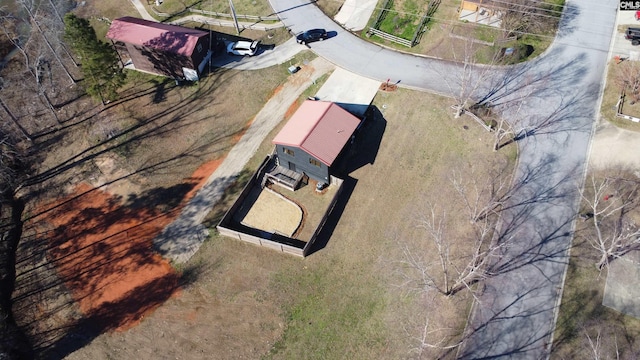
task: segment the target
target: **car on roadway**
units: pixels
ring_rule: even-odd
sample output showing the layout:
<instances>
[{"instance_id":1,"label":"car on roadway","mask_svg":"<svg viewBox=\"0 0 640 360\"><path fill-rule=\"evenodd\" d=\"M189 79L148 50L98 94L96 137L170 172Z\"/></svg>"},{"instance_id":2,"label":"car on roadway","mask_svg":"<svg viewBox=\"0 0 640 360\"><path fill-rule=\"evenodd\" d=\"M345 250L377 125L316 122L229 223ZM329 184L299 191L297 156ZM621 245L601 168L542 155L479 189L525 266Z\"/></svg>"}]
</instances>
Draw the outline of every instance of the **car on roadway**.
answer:
<instances>
[{"instance_id":1,"label":"car on roadway","mask_svg":"<svg viewBox=\"0 0 640 360\"><path fill-rule=\"evenodd\" d=\"M257 41L242 41L232 42L228 44L227 49L227 54L232 55L247 56L245 55L251 56L255 55L259 45L260 41L256 40Z\"/></svg>"},{"instance_id":2,"label":"car on roadway","mask_svg":"<svg viewBox=\"0 0 640 360\"><path fill-rule=\"evenodd\" d=\"M320 41L327 39L328 35L325 29L311 29L297 35L296 39L299 44L306 44L311 42Z\"/></svg>"}]
</instances>

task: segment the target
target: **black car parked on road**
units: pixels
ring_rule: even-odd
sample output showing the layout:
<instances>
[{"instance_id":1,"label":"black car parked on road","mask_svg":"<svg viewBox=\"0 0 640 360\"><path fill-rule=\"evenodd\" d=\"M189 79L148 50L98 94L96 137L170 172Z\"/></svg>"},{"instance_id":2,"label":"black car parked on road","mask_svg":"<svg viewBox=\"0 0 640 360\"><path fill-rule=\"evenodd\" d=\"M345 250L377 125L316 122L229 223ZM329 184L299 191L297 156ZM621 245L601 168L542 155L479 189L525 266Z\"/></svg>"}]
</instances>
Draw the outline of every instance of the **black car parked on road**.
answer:
<instances>
[{"instance_id":1,"label":"black car parked on road","mask_svg":"<svg viewBox=\"0 0 640 360\"><path fill-rule=\"evenodd\" d=\"M327 39L328 37L326 30L322 29L312 29L304 32L300 34L296 37L298 44L305 44L316 41L320 40L321 41Z\"/></svg>"}]
</instances>

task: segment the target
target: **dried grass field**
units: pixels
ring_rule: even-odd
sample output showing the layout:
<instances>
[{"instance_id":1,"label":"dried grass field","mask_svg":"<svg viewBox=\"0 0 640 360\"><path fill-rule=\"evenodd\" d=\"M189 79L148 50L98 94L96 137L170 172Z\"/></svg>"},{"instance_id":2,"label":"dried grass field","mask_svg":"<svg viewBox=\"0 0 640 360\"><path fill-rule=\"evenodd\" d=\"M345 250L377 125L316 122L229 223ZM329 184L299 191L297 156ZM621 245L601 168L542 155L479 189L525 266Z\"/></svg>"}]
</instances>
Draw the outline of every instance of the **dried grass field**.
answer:
<instances>
[{"instance_id":1,"label":"dried grass field","mask_svg":"<svg viewBox=\"0 0 640 360\"><path fill-rule=\"evenodd\" d=\"M373 102L381 111L381 117L368 124L358 145L360 151L352 155L367 154L368 161L350 172L347 182L346 198L338 208L339 217L333 221L330 237L314 254L304 260L213 234L187 266L198 269L196 279L182 289L181 295L170 299L153 313L145 317L139 325L126 331L99 335L93 342L71 355L69 359L100 358L126 359L135 356L142 359L175 357L187 359L218 358L316 359L339 358L363 359L378 358L453 358L455 351L433 351L417 348L417 341L427 320L434 329L445 329L430 335L453 343L464 327L471 300L469 293L461 292L450 298L405 285L399 274L403 243L435 262L437 258L425 233L416 228L419 217L427 211L426 203L448 212L447 222L452 236L464 236L467 221L462 211L456 211L455 196L448 179L453 168L463 171L471 169L480 177L482 171L489 171L494 160L506 161L514 156L512 147L498 153L492 152L492 137L466 118L454 119L449 110L450 101L436 96L404 90L393 93L380 93ZM253 171L272 144L266 140L247 170ZM413 110L402 106L410 100L417 105Z\"/></svg>"},{"instance_id":2,"label":"dried grass field","mask_svg":"<svg viewBox=\"0 0 640 360\"><path fill-rule=\"evenodd\" d=\"M286 65L252 72L217 71L193 86L177 87L170 80L144 75L132 75L120 101L105 108L79 109L49 140L51 145L38 165L41 175L26 210L27 221L18 255L15 310L19 322L43 357L77 359L232 359L241 358L290 359L453 358L456 351L429 350L418 345L427 322L431 341L454 345L464 327L471 302L469 291L446 297L418 285L419 277L407 282L403 261L406 249L434 264L439 260L428 235L417 226L422 216L434 209L447 214L444 224L461 257L465 252L465 239L470 235L469 222L450 180L457 173L469 182L494 172L497 166L511 168L516 155L513 145L492 152L493 138L468 118L453 119L450 99L403 89L377 95L373 102L378 114L364 126L352 150L341 165L346 190L313 254L304 260L219 236L215 231L216 222L242 189L244 178L257 168L284 122L269 135L240 178L206 220L212 235L187 265L171 265L150 253L147 238L160 229L165 217L173 216L241 136L254 115L287 78ZM132 281L125 294L106 294L111 285L125 283L133 269L162 269L147 285ZM91 16L99 16L103 3L87 3L82 11ZM82 97L72 104L91 106L91 100ZM116 1L126 13L131 10L127 1ZM106 190L86 189L108 182ZM47 219L55 210L64 212L56 219ZM107 270L120 275L112 278Z\"/></svg>"}]
</instances>

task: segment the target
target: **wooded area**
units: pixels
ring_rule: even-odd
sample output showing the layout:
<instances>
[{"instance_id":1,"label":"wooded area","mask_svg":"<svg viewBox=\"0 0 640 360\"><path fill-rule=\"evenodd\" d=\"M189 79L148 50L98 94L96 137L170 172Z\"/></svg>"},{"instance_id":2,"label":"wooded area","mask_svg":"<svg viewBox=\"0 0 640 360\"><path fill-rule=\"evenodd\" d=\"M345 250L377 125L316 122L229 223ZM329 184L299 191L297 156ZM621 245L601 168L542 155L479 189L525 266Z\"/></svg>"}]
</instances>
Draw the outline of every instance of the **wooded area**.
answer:
<instances>
[{"instance_id":1,"label":"wooded area","mask_svg":"<svg viewBox=\"0 0 640 360\"><path fill-rule=\"evenodd\" d=\"M16 253L22 234L25 203L30 195L20 191L28 184L36 185L32 180L34 166L41 158L41 153L54 143L57 136L63 136L64 122L70 119L78 112L86 109L63 108L68 104L82 97L84 91L78 83L83 77L72 52L62 40L64 31L63 14L71 10L72 2L65 0L32 1L28 0L17 0L12 4L0 10L0 92L0 150L0 358L14 359L34 357L32 347L27 337L17 325L12 311L16 272Z\"/></svg>"}]
</instances>

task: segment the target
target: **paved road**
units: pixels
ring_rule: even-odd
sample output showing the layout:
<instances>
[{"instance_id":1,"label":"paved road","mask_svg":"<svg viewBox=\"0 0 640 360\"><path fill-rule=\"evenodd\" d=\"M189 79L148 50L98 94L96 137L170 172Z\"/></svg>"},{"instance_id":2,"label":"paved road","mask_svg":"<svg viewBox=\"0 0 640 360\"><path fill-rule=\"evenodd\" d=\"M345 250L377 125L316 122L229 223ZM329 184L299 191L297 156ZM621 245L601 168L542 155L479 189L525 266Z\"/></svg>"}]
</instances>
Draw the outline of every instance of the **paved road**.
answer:
<instances>
[{"instance_id":1,"label":"paved road","mask_svg":"<svg viewBox=\"0 0 640 360\"><path fill-rule=\"evenodd\" d=\"M559 35L549 52L539 60L524 66L522 79L533 84L506 96L506 102L532 90L532 96L522 102L521 113L529 118L524 125L530 127L531 136L520 143L521 154L515 182L520 189L510 203L511 208L503 213L502 240L509 244L493 270L497 275L486 281L484 291L475 305L468 328L470 336L458 356L463 359L499 357L531 359L540 359L548 356L567 267L569 247L572 239L573 222L578 206L578 190L582 185L593 128L599 109L604 72L616 17L617 1L586 0L579 2L568 2ZM515 108L505 108L505 115L518 117Z\"/></svg>"},{"instance_id":2,"label":"paved road","mask_svg":"<svg viewBox=\"0 0 640 360\"><path fill-rule=\"evenodd\" d=\"M313 51L331 62L354 73L380 81L390 80L395 83L399 81L399 85L410 88L427 90L441 94L452 95L452 91L458 90L460 81L457 77L460 73L461 67L449 62L409 55L390 50L371 43L366 42L342 28L325 15L311 2L303 0L270 0L271 6L284 24L296 34L315 27L324 28L329 32L330 40L309 44Z\"/></svg>"},{"instance_id":3,"label":"paved road","mask_svg":"<svg viewBox=\"0 0 640 360\"><path fill-rule=\"evenodd\" d=\"M305 46L297 43L294 37L281 44L276 46L267 46L261 45L257 55L253 57L243 56L238 56L223 54L213 57L211 61L212 65L216 67L221 67L230 68L238 70L254 70L261 69L285 63L290 60L298 53L303 50L308 50Z\"/></svg>"},{"instance_id":4,"label":"paved road","mask_svg":"<svg viewBox=\"0 0 640 360\"><path fill-rule=\"evenodd\" d=\"M613 33L618 0L596 0L568 1L558 36L548 51L535 61L515 67L488 70L479 67L472 70L447 62L394 52L366 42L339 28L310 2L302 0L270 0L271 5L284 23L296 33L310 28L321 27L335 32L330 40L311 44L312 49L321 56L347 70L381 81L389 78L400 85L463 98L471 91L478 97L494 105L494 109L525 131L527 136L519 140L521 152L514 185L517 191L503 212L500 239L505 246L492 269L495 275L486 281L484 290L475 304L467 330L468 336L457 357L465 359L496 358L538 359L548 357L555 320L568 260L568 255L578 198L577 188L581 186L594 122L597 115L605 66Z\"/></svg>"}]
</instances>

